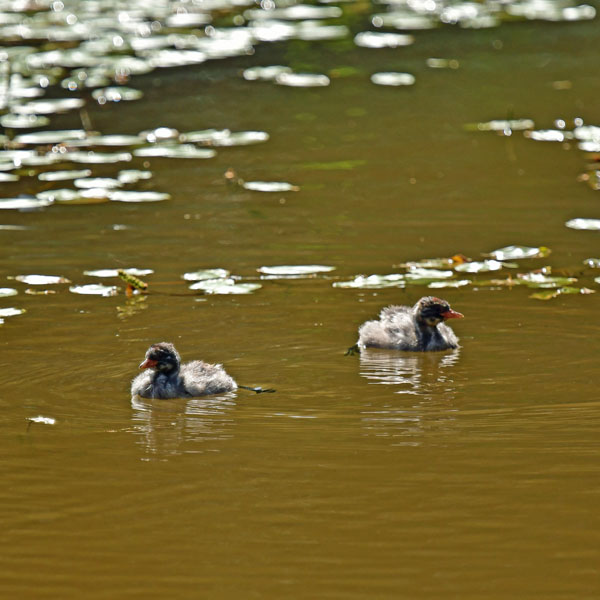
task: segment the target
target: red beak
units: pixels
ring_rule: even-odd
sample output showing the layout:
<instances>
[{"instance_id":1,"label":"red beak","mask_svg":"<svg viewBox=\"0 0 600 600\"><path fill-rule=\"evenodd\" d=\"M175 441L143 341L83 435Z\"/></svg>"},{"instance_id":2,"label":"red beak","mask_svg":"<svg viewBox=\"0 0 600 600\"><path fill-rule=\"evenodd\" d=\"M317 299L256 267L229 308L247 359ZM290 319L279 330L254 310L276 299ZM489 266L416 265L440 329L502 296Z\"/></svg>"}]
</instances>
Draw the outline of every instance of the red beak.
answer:
<instances>
[{"instance_id":1,"label":"red beak","mask_svg":"<svg viewBox=\"0 0 600 600\"><path fill-rule=\"evenodd\" d=\"M464 315L451 309L449 309L449 310L441 315L444 319L445 320L455 318L464 318Z\"/></svg>"},{"instance_id":2,"label":"red beak","mask_svg":"<svg viewBox=\"0 0 600 600\"><path fill-rule=\"evenodd\" d=\"M156 366L158 361L147 358L139 365L139 369L143 369L152 368Z\"/></svg>"}]
</instances>

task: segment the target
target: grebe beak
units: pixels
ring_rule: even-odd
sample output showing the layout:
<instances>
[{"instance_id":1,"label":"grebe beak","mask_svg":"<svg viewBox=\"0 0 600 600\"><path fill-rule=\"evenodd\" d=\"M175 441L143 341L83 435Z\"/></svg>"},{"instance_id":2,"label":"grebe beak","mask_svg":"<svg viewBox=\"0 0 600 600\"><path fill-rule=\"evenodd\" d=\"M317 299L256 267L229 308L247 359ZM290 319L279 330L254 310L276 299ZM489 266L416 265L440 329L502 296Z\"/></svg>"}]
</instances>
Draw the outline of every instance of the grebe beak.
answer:
<instances>
[{"instance_id":1,"label":"grebe beak","mask_svg":"<svg viewBox=\"0 0 600 600\"><path fill-rule=\"evenodd\" d=\"M153 368L157 365L158 361L147 358L139 365L139 369L142 369Z\"/></svg>"},{"instance_id":2,"label":"grebe beak","mask_svg":"<svg viewBox=\"0 0 600 600\"><path fill-rule=\"evenodd\" d=\"M445 320L455 318L464 318L464 315L451 309L449 309L449 310L441 314L441 315L444 319Z\"/></svg>"}]
</instances>

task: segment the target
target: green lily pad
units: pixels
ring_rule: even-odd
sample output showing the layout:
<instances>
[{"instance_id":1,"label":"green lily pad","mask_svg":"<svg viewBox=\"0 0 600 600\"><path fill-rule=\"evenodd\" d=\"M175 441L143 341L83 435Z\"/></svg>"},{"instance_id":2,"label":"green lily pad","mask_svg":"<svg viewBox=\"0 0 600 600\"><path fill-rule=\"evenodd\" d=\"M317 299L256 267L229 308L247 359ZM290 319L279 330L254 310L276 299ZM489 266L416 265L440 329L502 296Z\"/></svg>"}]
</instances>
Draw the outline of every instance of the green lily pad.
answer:
<instances>
[{"instance_id":1,"label":"green lily pad","mask_svg":"<svg viewBox=\"0 0 600 600\"><path fill-rule=\"evenodd\" d=\"M0 198L0 210L7 209L22 210L26 210L46 207L53 203L52 201L44 199L31 197L23 197L21 198Z\"/></svg>"},{"instance_id":2,"label":"green lily pad","mask_svg":"<svg viewBox=\"0 0 600 600\"><path fill-rule=\"evenodd\" d=\"M408 73L386 72L381 72L375 73L371 76L371 82L377 85L388 86L413 86L416 80L413 74Z\"/></svg>"},{"instance_id":3,"label":"green lily pad","mask_svg":"<svg viewBox=\"0 0 600 600\"><path fill-rule=\"evenodd\" d=\"M482 261L476 261L459 264L454 269L459 272L474 273L494 271L502 269L505 264L496 260L486 260Z\"/></svg>"},{"instance_id":4,"label":"green lily pad","mask_svg":"<svg viewBox=\"0 0 600 600\"><path fill-rule=\"evenodd\" d=\"M220 268L211 268L209 269L204 269L193 272L188 272L183 274L182 279L189 281L202 281L214 279L227 279L231 273L228 270Z\"/></svg>"},{"instance_id":5,"label":"green lily pad","mask_svg":"<svg viewBox=\"0 0 600 600\"><path fill-rule=\"evenodd\" d=\"M406 34L380 32L366 31L355 34L354 43L358 46L377 49L380 48L395 48L410 45L414 43L414 36Z\"/></svg>"},{"instance_id":6,"label":"green lily pad","mask_svg":"<svg viewBox=\"0 0 600 600\"><path fill-rule=\"evenodd\" d=\"M600 230L600 219L576 218L570 220L565 223L566 226L573 229L582 230L592 230L596 231Z\"/></svg>"},{"instance_id":7,"label":"green lily pad","mask_svg":"<svg viewBox=\"0 0 600 600\"><path fill-rule=\"evenodd\" d=\"M187 159L207 159L216 156L216 152L213 149L199 148L191 144L157 144L152 146L148 146L134 150L134 155L140 157L182 158Z\"/></svg>"},{"instance_id":8,"label":"green lily pad","mask_svg":"<svg viewBox=\"0 0 600 600\"><path fill-rule=\"evenodd\" d=\"M471 280L465 279L461 280L436 281L429 283L428 287L433 289L452 288L457 288L466 286L472 283Z\"/></svg>"},{"instance_id":9,"label":"green lily pad","mask_svg":"<svg viewBox=\"0 0 600 600\"><path fill-rule=\"evenodd\" d=\"M111 201L131 203L154 202L162 201L170 199L170 194L162 192L148 191L134 191L114 190L110 190L109 197Z\"/></svg>"},{"instance_id":10,"label":"green lily pad","mask_svg":"<svg viewBox=\"0 0 600 600\"><path fill-rule=\"evenodd\" d=\"M572 277L566 277L552 276L537 272L530 272L532 273L518 274L518 278L529 287L540 288L557 288L566 286L577 281L577 279Z\"/></svg>"},{"instance_id":11,"label":"green lily pad","mask_svg":"<svg viewBox=\"0 0 600 600\"><path fill-rule=\"evenodd\" d=\"M330 78L323 74L305 73L286 73L288 72L279 74L275 79L275 83L279 85L293 87L300 87L304 88L311 87L325 87L330 85Z\"/></svg>"},{"instance_id":12,"label":"green lily pad","mask_svg":"<svg viewBox=\"0 0 600 600\"><path fill-rule=\"evenodd\" d=\"M291 278L304 277L333 271L336 267L323 265L279 265L277 266L264 266L257 269L257 271L271 278L287 277Z\"/></svg>"},{"instance_id":13,"label":"green lily pad","mask_svg":"<svg viewBox=\"0 0 600 600\"><path fill-rule=\"evenodd\" d=\"M88 177L91 175L92 171L88 169L83 169L81 170L75 170L55 171L43 172L38 175L38 179L42 181L60 181L71 180Z\"/></svg>"},{"instance_id":14,"label":"green lily pad","mask_svg":"<svg viewBox=\"0 0 600 600\"><path fill-rule=\"evenodd\" d=\"M189 286L189 289L194 290L200 290L207 294L214 294L218 295L231 294L248 294L262 287L262 285L257 283L237 283L233 278L224 278L222 279L214 279L199 281Z\"/></svg>"},{"instance_id":15,"label":"green lily pad","mask_svg":"<svg viewBox=\"0 0 600 600\"><path fill-rule=\"evenodd\" d=\"M70 283L70 280L60 276L34 275L18 275L14 277L15 280L28 285L54 285L59 284Z\"/></svg>"},{"instance_id":16,"label":"green lily pad","mask_svg":"<svg viewBox=\"0 0 600 600\"><path fill-rule=\"evenodd\" d=\"M90 284L86 285L70 286L69 291L76 294L87 295L99 295L105 297L115 296L118 292L118 288L115 286L108 286L97 284Z\"/></svg>"},{"instance_id":17,"label":"green lily pad","mask_svg":"<svg viewBox=\"0 0 600 600\"><path fill-rule=\"evenodd\" d=\"M276 192L299 191L300 187L286 182L276 182L254 181L249 182L244 182L243 187L248 190L271 193Z\"/></svg>"},{"instance_id":18,"label":"green lily pad","mask_svg":"<svg viewBox=\"0 0 600 600\"><path fill-rule=\"evenodd\" d=\"M493 251L487 255L498 261L514 260L530 258L546 257L551 253L550 249L546 247L532 247L511 245Z\"/></svg>"},{"instance_id":19,"label":"green lily pad","mask_svg":"<svg viewBox=\"0 0 600 600\"><path fill-rule=\"evenodd\" d=\"M148 275L155 272L151 269L146 269L129 268L125 269L110 269L88 270L84 271L84 275L103 278L108 278L119 277L119 270L123 271L128 274L140 277Z\"/></svg>"},{"instance_id":20,"label":"green lily pad","mask_svg":"<svg viewBox=\"0 0 600 600\"><path fill-rule=\"evenodd\" d=\"M400 274L378 275L374 274L369 276L360 275L349 281L341 281L332 283L333 287L346 288L371 289L381 289L391 287L396 287L401 288L405 287L406 283L404 275Z\"/></svg>"},{"instance_id":21,"label":"green lily pad","mask_svg":"<svg viewBox=\"0 0 600 600\"><path fill-rule=\"evenodd\" d=\"M574 294L589 293L589 291L583 292L583 288L577 288L569 286L564 286L566 287L561 287L552 289L548 289L541 292L536 292L528 297L540 300L547 300L555 298L561 295L570 294Z\"/></svg>"},{"instance_id":22,"label":"green lily pad","mask_svg":"<svg viewBox=\"0 0 600 600\"><path fill-rule=\"evenodd\" d=\"M243 70L243 76L245 80L252 81L259 80L268 81L272 81L279 75L283 73L292 73L292 68L284 66L274 65L273 66L253 67Z\"/></svg>"}]
</instances>

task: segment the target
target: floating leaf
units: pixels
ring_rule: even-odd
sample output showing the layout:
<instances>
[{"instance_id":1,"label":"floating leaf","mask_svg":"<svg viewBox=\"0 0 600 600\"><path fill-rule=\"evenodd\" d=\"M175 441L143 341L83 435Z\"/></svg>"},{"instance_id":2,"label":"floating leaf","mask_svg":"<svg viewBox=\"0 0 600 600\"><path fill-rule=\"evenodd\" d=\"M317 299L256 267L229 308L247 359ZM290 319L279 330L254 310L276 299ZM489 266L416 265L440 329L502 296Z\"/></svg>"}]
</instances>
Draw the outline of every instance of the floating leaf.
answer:
<instances>
[{"instance_id":1,"label":"floating leaf","mask_svg":"<svg viewBox=\"0 0 600 600\"><path fill-rule=\"evenodd\" d=\"M110 190L109 197L111 201L131 203L154 202L162 201L170 199L170 194L162 192L146 191L136 191Z\"/></svg>"},{"instance_id":2,"label":"floating leaf","mask_svg":"<svg viewBox=\"0 0 600 600\"><path fill-rule=\"evenodd\" d=\"M228 270L220 268L211 268L209 269L204 269L193 272L188 272L183 274L182 279L189 281L203 281L213 279L227 279L231 273Z\"/></svg>"},{"instance_id":3,"label":"floating leaf","mask_svg":"<svg viewBox=\"0 0 600 600\"><path fill-rule=\"evenodd\" d=\"M426 65L431 68L436 69L442 69L447 68L454 69L458 69L460 65L459 61L455 59L435 58L427 58L426 61Z\"/></svg>"},{"instance_id":4,"label":"floating leaf","mask_svg":"<svg viewBox=\"0 0 600 600\"><path fill-rule=\"evenodd\" d=\"M0 297L7 297L12 296L18 294L18 290L11 288L0 288Z\"/></svg>"},{"instance_id":5,"label":"floating leaf","mask_svg":"<svg viewBox=\"0 0 600 600\"><path fill-rule=\"evenodd\" d=\"M584 260L584 264L589 267L592 268L600 268L600 259L596 258L589 258Z\"/></svg>"},{"instance_id":6,"label":"floating leaf","mask_svg":"<svg viewBox=\"0 0 600 600\"><path fill-rule=\"evenodd\" d=\"M105 190L109 189L118 188L122 186L121 182L116 179L112 178L104 177L97 177L93 178L82 178L74 180L74 185L79 188L89 189L94 188L101 188Z\"/></svg>"},{"instance_id":7,"label":"floating leaf","mask_svg":"<svg viewBox=\"0 0 600 600\"><path fill-rule=\"evenodd\" d=\"M214 279L199 281L189 286L191 290L201 290L206 294L248 294L262 287L261 284L255 283L236 283L234 279L230 278L226 278L222 279Z\"/></svg>"},{"instance_id":8,"label":"floating leaf","mask_svg":"<svg viewBox=\"0 0 600 600\"><path fill-rule=\"evenodd\" d=\"M546 257L551 253L550 249L546 247L532 247L511 245L493 251L487 255L498 261L515 260L530 258Z\"/></svg>"},{"instance_id":9,"label":"floating leaf","mask_svg":"<svg viewBox=\"0 0 600 600\"><path fill-rule=\"evenodd\" d=\"M64 98L60 99L49 99L30 102L26 104L13 106L12 109L15 113L28 115L35 114L48 114L63 113L75 109L82 108L85 104L85 100L78 98Z\"/></svg>"},{"instance_id":10,"label":"floating leaf","mask_svg":"<svg viewBox=\"0 0 600 600\"><path fill-rule=\"evenodd\" d=\"M76 294L89 295L99 295L105 297L113 296L117 295L118 291L117 286L108 286L97 284L86 284L88 285L70 286L69 291Z\"/></svg>"},{"instance_id":11,"label":"floating leaf","mask_svg":"<svg viewBox=\"0 0 600 600\"><path fill-rule=\"evenodd\" d=\"M28 421L32 423L38 423L50 425L54 425L56 423L56 419L50 417L36 416L37 417L32 417L28 418Z\"/></svg>"},{"instance_id":12,"label":"floating leaf","mask_svg":"<svg viewBox=\"0 0 600 600\"><path fill-rule=\"evenodd\" d=\"M80 170L75 170L55 171L43 172L38 175L38 179L42 181L55 181L72 180L80 178L88 177L91 175L92 171L88 169L84 169Z\"/></svg>"},{"instance_id":13,"label":"floating leaf","mask_svg":"<svg viewBox=\"0 0 600 600\"><path fill-rule=\"evenodd\" d=\"M278 192L297 191L301 188L292 184L285 182L276 182L254 181L249 182L244 182L243 187L248 190L263 192Z\"/></svg>"},{"instance_id":14,"label":"floating leaf","mask_svg":"<svg viewBox=\"0 0 600 600\"><path fill-rule=\"evenodd\" d=\"M0 198L0 210L5 209L12 209L23 210L41 208L49 206L52 202L51 200L29 197L23 197L21 198Z\"/></svg>"},{"instance_id":15,"label":"floating leaf","mask_svg":"<svg viewBox=\"0 0 600 600\"><path fill-rule=\"evenodd\" d=\"M291 73L292 69L288 67L284 66L272 65L274 66L254 67L243 70L243 78L249 81L260 80L266 81L273 80L279 75L285 73Z\"/></svg>"},{"instance_id":16,"label":"floating leaf","mask_svg":"<svg viewBox=\"0 0 600 600\"><path fill-rule=\"evenodd\" d=\"M509 266L495 260L487 260L483 261L476 261L460 264L455 267L455 270L460 272L475 273L493 271L500 270L504 266Z\"/></svg>"},{"instance_id":17,"label":"floating leaf","mask_svg":"<svg viewBox=\"0 0 600 600\"><path fill-rule=\"evenodd\" d=\"M48 117L31 114L9 114L11 113L0 116L0 125L7 129L24 129L40 127L48 125L50 121Z\"/></svg>"},{"instance_id":18,"label":"floating leaf","mask_svg":"<svg viewBox=\"0 0 600 600\"><path fill-rule=\"evenodd\" d=\"M414 84L416 80L414 75L407 73L385 72L372 74L371 79L373 84L387 86L410 86Z\"/></svg>"},{"instance_id":19,"label":"floating leaf","mask_svg":"<svg viewBox=\"0 0 600 600\"><path fill-rule=\"evenodd\" d=\"M257 269L257 271L268 276L268 278L276 278L283 277L296 278L309 276L333 271L336 267L323 265L279 265L277 266L264 266Z\"/></svg>"},{"instance_id":20,"label":"floating leaf","mask_svg":"<svg viewBox=\"0 0 600 600\"><path fill-rule=\"evenodd\" d=\"M43 290L28 288L25 290L25 294L30 295L49 295L56 294L56 290L45 289Z\"/></svg>"},{"instance_id":21,"label":"floating leaf","mask_svg":"<svg viewBox=\"0 0 600 600\"><path fill-rule=\"evenodd\" d=\"M16 182L20 179L19 175L0 172L0 183Z\"/></svg>"},{"instance_id":22,"label":"floating leaf","mask_svg":"<svg viewBox=\"0 0 600 600\"><path fill-rule=\"evenodd\" d=\"M369 48L393 48L410 45L414 43L414 39L413 35L393 33L386 33L368 31L358 33L354 38L354 43L358 46Z\"/></svg>"},{"instance_id":23,"label":"floating leaf","mask_svg":"<svg viewBox=\"0 0 600 600\"><path fill-rule=\"evenodd\" d=\"M488 122L474 123L465 125L465 129L472 131L493 131L497 132L518 131L532 129L535 127L534 121L530 119L516 119L512 120L493 120Z\"/></svg>"},{"instance_id":24,"label":"floating leaf","mask_svg":"<svg viewBox=\"0 0 600 600\"><path fill-rule=\"evenodd\" d=\"M120 87L110 87L98 89L92 92L92 96L98 103L103 104L107 102L111 102L130 101L137 100L143 97L143 91L127 87L122 86Z\"/></svg>"},{"instance_id":25,"label":"floating leaf","mask_svg":"<svg viewBox=\"0 0 600 600\"><path fill-rule=\"evenodd\" d=\"M136 276L146 276L155 272L151 269L146 269L128 268L126 269L103 269L88 271L90 270L84 271L84 275L103 278L111 278L119 276L119 271L121 270L128 274Z\"/></svg>"},{"instance_id":26,"label":"floating leaf","mask_svg":"<svg viewBox=\"0 0 600 600\"><path fill-rule=\"evenodd\" d=\"M463 279L465 280L438 281L435 281L428 284L429 288L437 289L446 288L457 288L465 286L471 284L471 280Z\"/></svg>"},{"instance_id":27,"label":"floating leaf","mask_svg":"<svg viewBox=\"0 0 600 600\"><path fill-rule=\"evenodd\" d=\"M405 287L406 283L403 274L391 274L387 275L374 275L366 276L360 275L349 281L334 282L332 287L348 288L371 289L379 289L391 287Z\"/></svg>"},{"instance_id":28,"label":"floating leaf","mask_svg":"<svg viewBox=\"0 0 600 600\"><path fill-rule=\"evenodd\" d=\"M140 180L150 179L153 175L151 171L143 170L123 170L118 173L118 180L123 184L130 184L135 183Z\"/></svg>"},{"instance_id":29,"label":"floating leaf","mask_svg":"<svg viewBox=\"0 0 600 600\"><path fill-rule=\"evenodd\" d=\"M14 140L17 144L54 144L76 140L81 140L85 139L87 135L85 131L80 129L75 130L63 130L45 131L23 134L16 136Z\"/></svg>"},{"instance_id":30,"label":"floating leaf","mask_svg":"<svg viewBox=\"0 0 600 600\"><path fill-rule=\"evenodd\" d=\"M200 149L191 144L172 144L168 145L164 144L156 144L156 145L139 148L134 151L134 155L140 157L182 158L189 159L207 159L215 156L216 152L211 149Z\"/></svg>"},{"instance_id":31,"label":"floating leaf","mask_svg":"<svg viewBox=\"0 0 600 600\"><path fill-rule=\"evenodd\" d=\"M10 308L0 308L0 317L5 317L16 316L22 314L27 311L23 310L25 309L20 309L12 307L8 307Z\"/></svg>"},{"instance_id":32,"label":"floating leaf","mask_svg":"<svg viewBox=\"0 0 600 600\"><path fill-rule=\"evenodd\" d=\"M577 288L568 286L554 289L550 289L534 293L528 297L540 300L547 300L555 298L561 295L569 294L573 294L590 293L584 288ZM586 290L585 292L582 290Z\"/></svg>"},{"instance_id":33,"label":"floating leaf","mask_svg":"<svg viewBox=\"0 0 600 600\"><path fill-rule=\"evenodd\" d=\"M444 270L432 269L414 266L411 266L405 276L406 279L410 281L423 280L431 280L451 278L454 274L452 270Z\"/></svg>"},{"instance_id":34,"label":"floating leaf","mask_svg":"<svg viewBox=\"0 0 600 600\"><path fill-rule=\"evenodd\" d=\"M463 264L471 260L462 254L457 254L451 257L441 258L428 258L417 261L410 261L393 266L396 267L402 267L411 269L418 268L429 268L436 269L451 268L459 264Z\"/></svg>"},{"instance_id":35,"label":"floating leaf","mask_svg":"<svg viewBox=\"0 0 600 600\"><path fill-rule=\"evenodd\" d=\"M118 135L111 135L91 136L86 139L88 145L93 146L134 146L143 144L145 141L140 135L126 135L120 134Z\"/></svg>"},{"instance_id":36,"label":"floating leaf","mask_svg":"<svg viewBox=\"0 0 600 600\"><path fill-rule=\"evenodd\" d=\"M565 132L557 130L541 130L537 131L532 131L526 132L526 137L527 137L535 141L558 142L563 142L567 138L567 134Z\"/></svg>"},{"instance_id":37,"label":"floating leaf","mask_svg":"<svg viewBox=\"0 0 600 600\"><path fill-rule=\"evenodd\" d=\"M567 285L578 280L572 277L565 277L551 276L538 272L531 272L524 274L518 274L518 278L525 283L528 287L551 288L557 288L563 286L569 286Z\"/></svg>"},{"instance_id":38,"label":"floating leaf","mask_svg":"<svg viewBox=\"0 0 600 600\"><path fill-rule=\"evenodd\" d=\"M62 160L86 164L111 164L121 162L130 162L133 156L128 152L112 153L102 153L91 151L85 152L77 151L61 154Z\"/></svg>"},{"instance_id":39,"label":"floating leaf","mask_svg":"<svg viewBox=\"0 0 600 600\"><path fill-rule=\"evenodd\" d=\"M59 284L70 283L70 280L60 276L34 275L18 275L13 278L20 282L30 285L50 285Z\"/></svg>"},{"instance_id":40,"label":"floating leaf","mask_svg":"<svg viewBox=\"0 0 600 600\"><path fill-rule=\"evenodd\" d=\"M330 85L330 80L325 74L299 73L281 73L275 78L275 82L280 85L292 87L324 87Z\"/></svg>"},{"instance_id":41,"label":"floating leaf","mask_svg":"<svg viewBox=\"0 0 600 600\"><path fill-rule=\"evenodd\" d=\"M574 229L581 230L592 230L596 231L600 230L600 219L576 218L570 220L565 223L567 227Z\"/></svg>"}]
</instances>

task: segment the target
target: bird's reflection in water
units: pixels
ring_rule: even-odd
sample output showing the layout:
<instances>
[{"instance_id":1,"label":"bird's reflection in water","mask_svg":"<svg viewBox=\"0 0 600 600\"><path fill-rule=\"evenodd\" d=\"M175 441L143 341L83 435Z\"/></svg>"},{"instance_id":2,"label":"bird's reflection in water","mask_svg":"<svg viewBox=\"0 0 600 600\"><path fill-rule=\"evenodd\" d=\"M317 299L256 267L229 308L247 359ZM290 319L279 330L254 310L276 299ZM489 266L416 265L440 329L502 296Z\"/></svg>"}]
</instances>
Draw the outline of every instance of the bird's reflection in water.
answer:
<instances>
[{"instance_id":1,"label":"bird's reflection in water","mask_svg":"<svg viewBox=\"0 0 600 600\"><path fill-rule=\"evenodd\" d=\"M221 441L233 437L233 427L234 421L232 412L236 405L234 392L221 395L198 398L169 400L149 399L134 396L131 401L133 411L132 418L136 432L140 435L139 442L146 449L146 459L166 459L170 456L186 453L214 452L219 450L218 446Z\"/></svg>"},{"instance_id":2,"label":"bird's reflection in water","mask_svg":"<svg viewBox=\"0 0 600 600\"><path fill-rule=\"evenodd\" d=\"M360 374L372 384L393 386L394 394L406 395L406 401L402 401L398 398L384 404L372 402L362 410L362 422L367 433L371 435L399 438L395 441L401 445L417 445L421 443L424 433L433 428L445 428L455 417L453 403L456 394L455 367L459 359L459 350L442 353L438 352L406 353L376 349L364 349L360 356Z\"/></svg>"}]
</instances>

